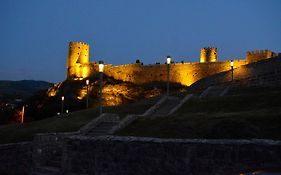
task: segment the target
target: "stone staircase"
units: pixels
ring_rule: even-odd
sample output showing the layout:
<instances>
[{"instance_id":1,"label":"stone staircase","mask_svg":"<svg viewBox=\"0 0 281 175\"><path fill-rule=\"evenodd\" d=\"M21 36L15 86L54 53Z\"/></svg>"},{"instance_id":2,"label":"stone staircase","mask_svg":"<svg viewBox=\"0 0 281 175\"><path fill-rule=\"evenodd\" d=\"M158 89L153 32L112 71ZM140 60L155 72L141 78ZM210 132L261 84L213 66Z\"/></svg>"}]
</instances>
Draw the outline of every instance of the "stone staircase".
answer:
<instances>
[{"instance_id":1,"label":"stone staircase","mask_svg":"<svg viewBox=\"0 0 281 175\"><path fill-rule=\"evenodd\" d=\"M109 130L111 130L111 127L112 129L115 125L119 124L120 121L107 121L99 123L95 128L94 128L85 134L88 136L96 136L107 135Z\"/></svg>"},{"instance_id":2,"label":"stone staircase","mask_svg":"<svg viewBox=\"0 0 281 175\"><path fill-rule=\"evenodd\" d=\"M199 97L199 98L214 97L220 97L226 95L230 88L229 86L212 86L208 87L206 90L205 89L202 93Z\"/></svg>"},{"instance_id":3,"label":"stone staircase","mask_svg":"<svg viewBox=\"0 0 281 175\"><path fill-rule=\"evenodd\" d=\"M80 129L81 134L89 136L95 136L108 135L110 130L115 126L119 124L120 120L119 116L116 114L104 113L106 114L103 114L96 119L91 122L85 126Z\"/></svg>"},{"instance_id":4,"label":"stone staircase","mask_svg":"<svg viewBox=\"0 0 281 175\"><path fill-rule=\"evenodd\" d=\"M154 112L154 113L151 114L151 116L156 117L161 116L165 116L170 113L170 111L174 108L180 103L181 99L178 97L168 96L170 97L167 97L165 101L161 104L159 106Z\"/></svg>"}]
</instances>

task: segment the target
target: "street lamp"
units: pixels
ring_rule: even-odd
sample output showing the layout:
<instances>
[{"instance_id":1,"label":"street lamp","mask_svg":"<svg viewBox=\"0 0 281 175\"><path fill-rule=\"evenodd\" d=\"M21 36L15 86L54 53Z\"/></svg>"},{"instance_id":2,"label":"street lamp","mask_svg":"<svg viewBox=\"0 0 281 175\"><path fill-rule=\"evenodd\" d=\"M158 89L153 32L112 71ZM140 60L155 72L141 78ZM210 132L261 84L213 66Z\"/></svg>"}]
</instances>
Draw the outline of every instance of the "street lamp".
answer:
<instances>
[{"instance_id":1,"label":"street lamp","mask_svg":"<svg viewBox=\"0 0 281 175\"><path fill-rule=\"evenodd\" d=\"M63 95L61 98L61 114L63 114L64 108L64 99L65 99Z\"/></svg>"},{"instance_id":2,"label":"street lamp","mask_svg":"<svg viewBox=\"0 0 281 175\"><path fill-rule=\"evenodd\" d=\"M103 77L104 65L103 61L99 61L99 67L100 81L100 114L102 114L102 85Z\"/></svg>"},{"instance_id":3,"label":"street lamp","mask_svg":"<svg viewBox=\"0 0 281 175\"><path fill-rule=\"evenodd\" d=\"M234 61L232 59L230 63L231 67L231 78L232 76L231 80L233 83L233 80L234 76L233 78L233 73Z\"/></svg>"},{"instance_id":4,"label":"street lamp","mask_svg":"<svg viewBox=\"0 0 281 175\"><path fill-rule=\"evenodd\" d=\"M89 81L87 78L86 82L87 90L86 103L86 108L88 108L89 100L89 94L88 96L89 92Z\"/></svg>"},{"instance_id":5,"label":"street lamp","mask_svg":"<svg viewBox=\"0 0 281 175\"><path fill-rule=\"evenodd\" d=\"M169 88L170 84L170 68L171 60L172 60L170 56L167 56L166 62L167 64L167 96L169 96L169 92L170 86Z\"/></svg>"}]
</instances>

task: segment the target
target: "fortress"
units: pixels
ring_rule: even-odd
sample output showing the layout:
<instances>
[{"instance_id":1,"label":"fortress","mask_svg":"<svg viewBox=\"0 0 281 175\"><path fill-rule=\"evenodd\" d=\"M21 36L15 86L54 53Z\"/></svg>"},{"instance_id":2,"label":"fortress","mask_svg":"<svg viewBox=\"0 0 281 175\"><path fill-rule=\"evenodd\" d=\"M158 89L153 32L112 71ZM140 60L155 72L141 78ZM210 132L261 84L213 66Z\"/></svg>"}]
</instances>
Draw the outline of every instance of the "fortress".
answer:
<instances>
[{"instance_id":1,"label":"fortress","mask_svg":"<svg viewBox=\"0 0 281 175\"><path fill-rule=\"evenodd\" d=\"M200 62L196 62L188 63L187 62L173 63L170 66L170 82L188 86L201 79L208 76L221 72L231 70L230 60L222 61L218 61L218 57L217 48L206 47L201 49L200 56ZM136 84L143 84L151 82L166 82L167 78L167 64L154 64L144 65L140 63L130 64L114 66L110 64L105 64L104 74L115 79L133 83ZM86 79L98 73L98 64L95 62L89 62L90 46L83 42L69 42L69 50L67 62L67 79L77 80L81 80ZM252 52L246 52L246 58L244 59L233 60L235 68L258 61L264 59L272 58L277 56L277 54L269 50L260 50Z\"/></svg>"}]
</instances>

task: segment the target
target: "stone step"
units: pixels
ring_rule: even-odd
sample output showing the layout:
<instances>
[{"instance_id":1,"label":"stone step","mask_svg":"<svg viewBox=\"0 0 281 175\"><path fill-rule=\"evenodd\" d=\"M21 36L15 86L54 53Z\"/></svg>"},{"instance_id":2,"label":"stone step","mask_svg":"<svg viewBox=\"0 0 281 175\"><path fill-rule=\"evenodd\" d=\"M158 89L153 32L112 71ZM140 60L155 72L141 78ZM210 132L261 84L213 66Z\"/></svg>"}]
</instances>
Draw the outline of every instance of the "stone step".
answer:
<instances>
[{"instance_id":1,"label":"stone step","mask_svg":"<svg viewBox=\"0 0 281 175\"><path fill-rule=\"evenodd\" d=\"M211 86L207 88L200 96L200 98L207 97L217 97L222 96L226 94L229 88L230 87L218 86Z\"/></svg>"},{"instance_id":2,"label":"stone step","mask_svg":"<svg viewBox=\"0 0 281 175\"><path fill-rule=\"evenodd\" d=\"M173 98L169 97L165 102L161 104L157 110L156 110L154 114L151 115L155 116L159 116L168 114L173 108L177 106L180 102L179 98Z\"/></svg>"},{"instance_id":3,"label":"stone step","mask_svg":"<svg viewBox=\"0 0 281 175\"><path fill-rule=\"evenodd\" d=\"M96 126L88 131L86 134L86 135L93 136L107 135L108 131L112 130L110 129L112 128L118 124L119 124L120 120L119 119L115 119L117 120L105 121L100 123Z\"/></svg>"},{"instance_id":4,"label":"stone step","mask_svg":"<svg viewBox=\"0 0 281 175\"><path fill-rule=\"evenodd\" d=\"M98 125L94 128L91 130L106 130L110 129L114 126L118 124L120 122L113 122L115 123L111 122L102 122L102 123Z\"/></svg>"}]
</instances>

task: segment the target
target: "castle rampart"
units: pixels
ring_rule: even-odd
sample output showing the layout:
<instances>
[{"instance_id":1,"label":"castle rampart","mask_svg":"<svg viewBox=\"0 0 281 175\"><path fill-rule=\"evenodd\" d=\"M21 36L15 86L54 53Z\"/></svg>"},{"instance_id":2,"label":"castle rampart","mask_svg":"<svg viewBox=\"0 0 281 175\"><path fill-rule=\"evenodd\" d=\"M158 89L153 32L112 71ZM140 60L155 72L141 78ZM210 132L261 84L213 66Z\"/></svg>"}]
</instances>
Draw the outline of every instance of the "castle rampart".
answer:
<instances>
[{"instance_id":1,"label":"castle rampart","mask_svg":"<svg viewBox=\"0 0 281 175\"><path fill-rule=\"evenodd\" d=\"M200 62L186 63L174 63L170 65L170 82L188 86L199 80L208 76L216 74L221 72L231 70L230 60L217 62L217 48L202 48L201 51ZM114 66L110 64L105 64L104 74L115 79L130 82L137 84L143 84L151 82L167 82L167 64L152 64L148 65L136 64L128 64L124 65ZM67 71L67 79L82 79L90 77L98 72L98 64L89 62L89 45L81 42L71 42L69 45L69 51ZM268 50L263 51L247 52L246 59L242 60L234 60L234 68L236 68L249 63L263 59L270 58L277 54Z\"/></svg>"},{"instance_id":2,"label":"castle rampart","mask_svg":"<svg viewBox=\"0 0 281 175\"><path fill-rule=\"evenodd\" d=\"M269 50L258 50L256 51L247 52L246 55L246 59L249 63L258 61L264 59L273 58L271 57L276 57L277 55L277 54Z\"/></svg>"},{"instance_id":3,"label":"castle rampart","mask_svg":"<svg viewBox=\"0 0 281 175\"><path fill-rule=\"evenodd\" d=\"M126 81L131 82L137 84L142 84L156 81L163 82L167 82L167 65L163 64L151 65L147 65L131 64L133 65L112 66L105 69L105 74L118 80ZM203 63L181 64L183 63L170 64L170 82L177 83L188 86L199 80L203 78L220 72L227 71L231 69L230 65L230 61L225 61L221 62L214 62L209 64ZM235 60L234 63L235 67L239 67L248 63L244 60Z\"/></svg>"}]
</instances>

